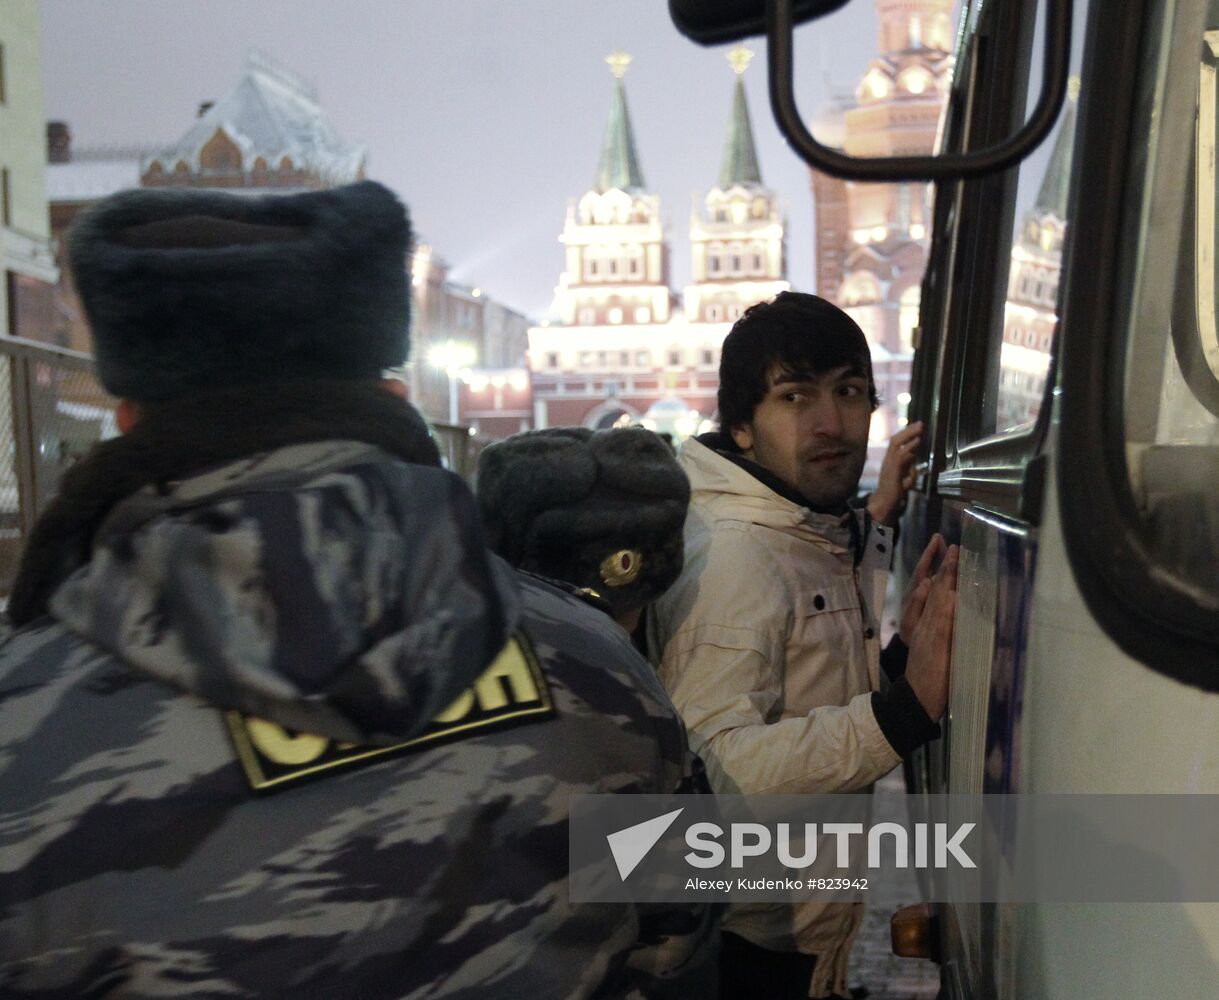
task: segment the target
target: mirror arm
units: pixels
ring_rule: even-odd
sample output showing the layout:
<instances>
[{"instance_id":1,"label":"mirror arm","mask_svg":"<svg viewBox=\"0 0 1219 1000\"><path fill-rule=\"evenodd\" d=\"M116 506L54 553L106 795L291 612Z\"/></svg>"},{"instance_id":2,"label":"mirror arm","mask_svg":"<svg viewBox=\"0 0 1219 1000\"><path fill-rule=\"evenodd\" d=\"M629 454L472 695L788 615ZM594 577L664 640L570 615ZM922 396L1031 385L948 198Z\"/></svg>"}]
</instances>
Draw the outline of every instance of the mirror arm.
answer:
<instances>
[{"instance_id":1,"label":"mirror arm","mask_svg":"<svg viewBox=\"0 0 1219 1000\"><path fill-rule=\"evenodd\" d=\"M1027 122L1009 138L985 149L941 155L864 158L848 155L820 144L807 129L796 107L793 80L793 33L792 0L766 0L769 90L772 108L778 127L795 152L808 165L827 174L849 180L866 181L907 181L967 179L998 172L1024 159L1047 137L1057 118L1068 87L1073 0L1046 0L1046 36L1042 86L1038 102Z\"/></svg>"}]
</instances>

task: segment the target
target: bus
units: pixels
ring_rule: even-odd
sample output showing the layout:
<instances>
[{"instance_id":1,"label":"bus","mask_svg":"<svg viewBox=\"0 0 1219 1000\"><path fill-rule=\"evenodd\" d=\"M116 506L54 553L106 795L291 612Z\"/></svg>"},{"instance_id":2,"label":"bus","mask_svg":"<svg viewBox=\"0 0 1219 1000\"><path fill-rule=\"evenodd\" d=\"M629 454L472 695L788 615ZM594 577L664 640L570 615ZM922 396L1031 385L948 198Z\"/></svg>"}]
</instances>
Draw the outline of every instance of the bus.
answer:
<instances>
[{"instance_id":1,"label":"bus","mask_svg":"<svg viewBox=\"0 0 1219 1000\"><path fill-rule=\"evenodd\" d=\"M920 752L908 770L910 792L1219 794L1219 369L1216 148L1219 113L1219 3L1211 0L1043 0L1038 4L982 2L961 5L954 73L935 156L862 161L820 146L800 122L792 95L791 25L843 6L841 0L698 4L671 0L677 27L706 44L767 32L772 106L780 127L810 166L856 180L935 182L935 215L929 263L922 285L909 417L924 420L925 469L902 522L901 570L909 574L929 535L938 530L962 549L950 703L942 738ZM1154 996L1160 1000L1219 996L1219 904L938 904L928 913L931 949L941 964L942 996L955 1000L1070 1000Z\"/></svg>"}]
</instances>

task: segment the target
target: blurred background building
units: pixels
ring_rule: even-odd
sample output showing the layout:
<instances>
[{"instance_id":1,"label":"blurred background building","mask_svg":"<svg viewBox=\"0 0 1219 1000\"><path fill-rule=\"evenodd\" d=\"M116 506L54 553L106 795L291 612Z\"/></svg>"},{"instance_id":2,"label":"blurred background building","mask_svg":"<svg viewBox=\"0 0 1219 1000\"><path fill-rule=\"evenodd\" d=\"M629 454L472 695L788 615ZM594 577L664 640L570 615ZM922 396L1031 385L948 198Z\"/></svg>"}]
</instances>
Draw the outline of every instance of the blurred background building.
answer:
<instances>
[{"instance_id":1,"label":"blurred background building","mask_svg":"<svg viewBox=\"0 0 1219 1000\"><path fill-rule=\"evenodd\" d=\"M38 0L5 0L0 6L0 279L0 322L4 333L11 336L29 336L49 323L51 304L49 289L58 278L51 249L45 185L46 158L43 149L43 100Z\"/></svg>"},{"instance_id":2,"label":"blurred background building","mask_svg":"<svg viewBox=\"0 0 1219 1000\"><path fill-rule=\"evenodd\" d=\"M763 185L742 79L752 53L739 46L727 56L735 75L719 176L710 187L694 198L688 234L691 246L692 280L683 292L681 309L669 283L669 252L659 197L647 189L632 128L623 79L631 57L618 51L606 58L614 78L609 117L593 186L569 206L562 236L565 259L549 320L528 330L534 426L579 425L597 428L637 422L680 439L709 427L715 414L720 343L743 310L787 288L784 225L776 194Z\"/></svg>"},{"instance_id":3,"label":"blurred background building","mask_svg":"<svg viewBox=\"0 0 1219 1000\"><path fill-rule=\"evenodd\" d=\"M1051 344L1057 321L1058 289L1066 227L1069 184L1080 79L1072 78L1048 165L1032 207L1025 212L1013 243L1008 291L1005 306L997 404L997 428L1009 428L1035 420L1040 408L1051 358Z\"/></svg>"},{"instance_id":4,"label":"blurred background building","mask_svg":"<svg viewBox=\"0 0 1219 1000\"><path fill-rule=\"evenodd\" d=\"M51 241L59 265L53 299L41 315L23 324L32 338L84 352L89 350L88 332L66 260L63 237L80 210L122 189L142 186L212 188L260 194L315 190L362 180L367 174L367 148L342 139L329 117L313 84L263 51L250 50L232 88L218 99L201 101L176 142L136 148L75 148L69 122L51 122L46 125L45 144L46 193L42 215L44 228L48 201ZM413 399L434 423L450 422L450 380L445 369L426 360L437 347L454 342L470 347L462 368L524 368L528 320L472 286L449 281L447 264L422 239L403 268L408 268L416 306L412 318L412 359L403 372ZM488 429L515 432L522 422L509 412L489 421ZM31 120L41 135L41 100L36 100ZM531 412L530 404L516 402L527 418ZM476 407L469 419L481 419Z\"/></svg>"},{"instance_id":5,"label":"blurred background building","mask_svg":"<svg viewBox=\"0 0 1219 1000\"><path fill-rule=\"evenodd\" d=\"M810 170L816 225L816 293L842 306L861 325L871 345L875 378L882 405L874 416L865 481L874 481L889 438L905 423L921 281L929 249L932 190L927 183L884 184L845 182ZM871 61L850 98L841 95L820 115L817 124L822 141L855 156L929 155L934 149L939 119L950 80L954 0L876 0L879 54Z\"/></svg>"}]
</instances>

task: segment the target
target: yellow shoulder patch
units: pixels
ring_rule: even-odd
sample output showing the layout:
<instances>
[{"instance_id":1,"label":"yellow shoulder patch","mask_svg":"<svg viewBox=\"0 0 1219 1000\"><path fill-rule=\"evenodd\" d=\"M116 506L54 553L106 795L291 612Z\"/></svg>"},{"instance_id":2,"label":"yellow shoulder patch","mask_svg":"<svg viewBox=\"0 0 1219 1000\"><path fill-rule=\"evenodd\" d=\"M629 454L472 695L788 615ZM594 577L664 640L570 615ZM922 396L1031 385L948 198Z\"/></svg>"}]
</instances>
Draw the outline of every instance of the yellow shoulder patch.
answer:
<instances>
[{"instance_id":1,"label":"yellow shoulder patch","mask_svg":"<svg viewBox=\"0 0 1219 1000\"><path fill-rule=\"evenodd\" d=\"M389 755L418 751L512 725L553 716L555 711L546 679L525 633L515 633L489 668L419 735L395 745L377 746L347 743L312 734L294 732L273 722L234 711L225 713L236 751L252 790L262 791L358 764L375 762Z\"/></svg>"}]
</instances>

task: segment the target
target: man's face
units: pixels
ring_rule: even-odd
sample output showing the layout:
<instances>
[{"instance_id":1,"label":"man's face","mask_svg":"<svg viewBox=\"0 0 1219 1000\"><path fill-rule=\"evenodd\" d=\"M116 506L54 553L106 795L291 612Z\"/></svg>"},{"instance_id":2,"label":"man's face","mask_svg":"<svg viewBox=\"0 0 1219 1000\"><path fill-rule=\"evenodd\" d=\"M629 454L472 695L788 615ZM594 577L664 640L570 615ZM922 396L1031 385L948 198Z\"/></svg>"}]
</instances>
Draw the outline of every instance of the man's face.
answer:
<instances>
[{"instance_id":1,"label":"man's face","mask_svg":"<svg viewBox=\"0 0 1219 1000\"><path fill-rule=\"evenodd\" d=\"M787 372L777 365L768 374L768 391L756 408L750 421L732 428L732 437L745 456L772 472L804 496L813 507L833 510L855 494L866 458L872 409L865 372L855 366L843 366L818 374Z\"/></svg>"}]
</instances>

